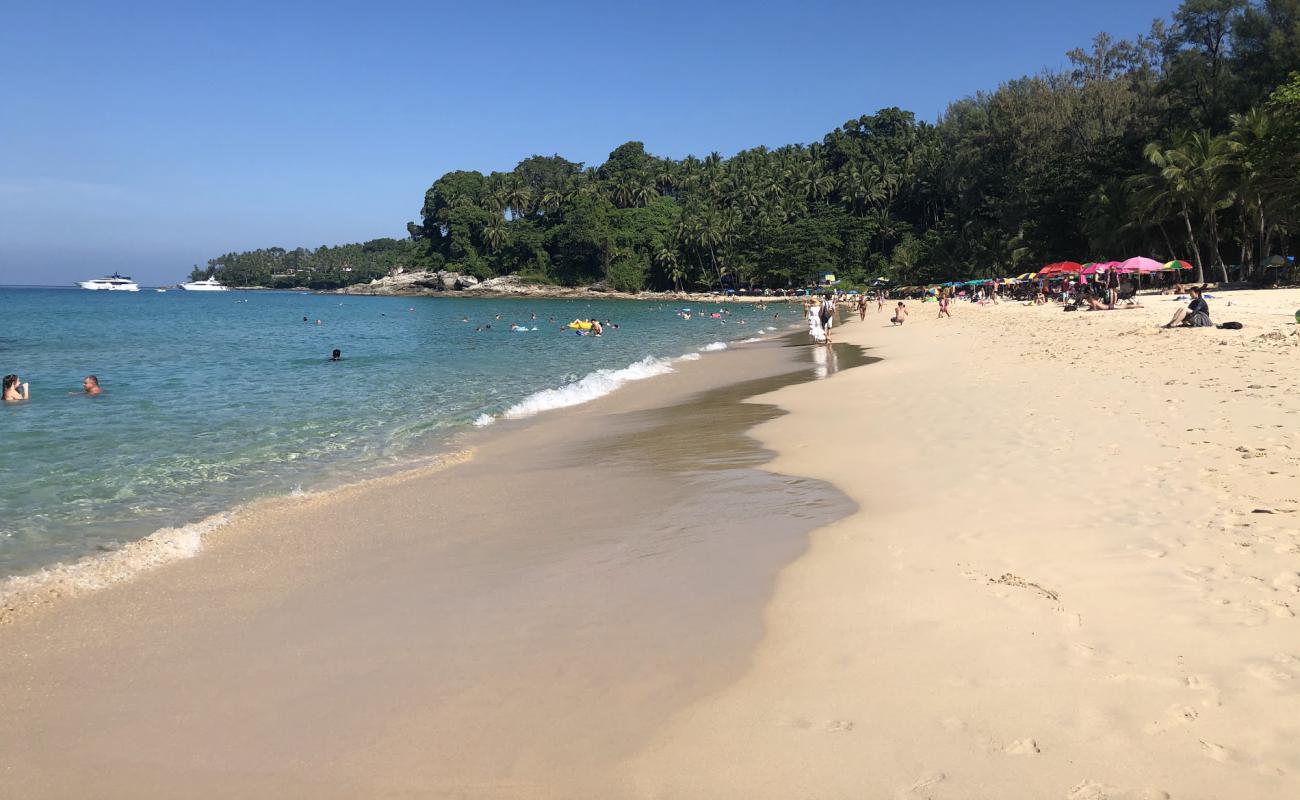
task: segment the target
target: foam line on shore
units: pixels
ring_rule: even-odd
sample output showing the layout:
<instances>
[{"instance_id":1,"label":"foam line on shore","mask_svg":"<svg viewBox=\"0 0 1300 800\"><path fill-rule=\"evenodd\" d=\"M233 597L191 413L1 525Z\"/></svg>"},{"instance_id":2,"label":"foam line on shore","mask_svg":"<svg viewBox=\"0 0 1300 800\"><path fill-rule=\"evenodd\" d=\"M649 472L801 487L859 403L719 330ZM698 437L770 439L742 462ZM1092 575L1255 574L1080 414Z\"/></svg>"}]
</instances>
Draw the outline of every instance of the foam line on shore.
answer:
<instances>
[{"instance_id":1,"label":"foam line on shore","mask_svg":"<svg viewBox=\"0 0 1300 800\"><path fill-rule=\"evenodd\" d=\"M185 525L164 527L140 539L129 542L110 552L88 555L69 563L57 563L34 572L0 579L0 625L11 621L18 613L65 599L106 589L168 564L193 557L201 553L207 540L235 520L278 503L302 504L317 501L339 493L354 491L380 483L406 480L462 463L472 457L472 450L462 450L437 456L432 463L326 490L314 491L295 489L287 494L253 501Z\"/></svg>"},{"instance_id":2,"label":"foam line on shore","mask_svg":"<svg viewBox=\"0 0 1300 800\"><path fill-rule=\"evenodd\" d=\"M179 560L190 558L202 551L204 539L229 521L232 514L223 512L191 524L160 529L141 539L131 542L112 552L85 557L72 563L59 563L30 574L13 576L0 582L0 621L20 607L32 603L49 603L61 598L96 591L127 580L139 573Z\"/></svg>"},{"instance_id":3,"label":"foam line on shore","mask_svg":"<svg viewBox=\"0 0 1300 800\"><path fill-rule=\"evenodd\" d=\"M505 411L503 416L508 419L523 419L546 411L579 405L609 394L629 382L641 380L672 372L671 360L649 356L624 368L615 370L607 369L597 370L576 381L557 388L542 390L529 395Z\"/></svg>"}]
</instances>

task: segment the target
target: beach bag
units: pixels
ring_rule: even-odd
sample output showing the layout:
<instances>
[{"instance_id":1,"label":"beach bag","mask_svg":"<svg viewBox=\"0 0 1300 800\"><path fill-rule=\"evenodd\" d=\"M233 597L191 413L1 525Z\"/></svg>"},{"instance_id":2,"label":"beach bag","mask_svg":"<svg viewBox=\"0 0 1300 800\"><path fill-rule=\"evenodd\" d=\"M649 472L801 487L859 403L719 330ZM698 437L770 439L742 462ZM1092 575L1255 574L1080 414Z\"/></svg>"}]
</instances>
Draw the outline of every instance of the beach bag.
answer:
<instances>
[{"instance_id":1,"label":"beach bag","mask_svg":"<svg viewBox=\"0 0 1300 800\"><path fill-rule=\"evenodd\" d=\"M1215 326L1220 329L1240 330L1244 327L1241 322L1230 321Z\"/></svg>"}]
</instances>

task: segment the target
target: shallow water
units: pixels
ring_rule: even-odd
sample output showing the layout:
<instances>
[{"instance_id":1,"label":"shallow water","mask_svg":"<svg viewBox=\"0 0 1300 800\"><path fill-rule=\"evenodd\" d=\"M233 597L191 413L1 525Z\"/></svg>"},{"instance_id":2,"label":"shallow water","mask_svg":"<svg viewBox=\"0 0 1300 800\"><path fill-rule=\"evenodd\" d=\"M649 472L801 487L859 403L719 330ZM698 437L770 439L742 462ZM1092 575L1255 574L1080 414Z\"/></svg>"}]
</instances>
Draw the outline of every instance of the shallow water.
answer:
<instances>
[{"instance_id":1,"label":"shallow water","mask_svg":"<svg viewBox=\"0 0 1300 800\"><path fill-rule=\"evenodd\" d=\"M5 326L0 333L0 373L17 373L32 385L33 401L0 407L0 437L5 447L0 476L0 577L117 546L164 526L185 524L259 497L326 486L416 462L445 448L456 432L502 417L516 418L581 403L636 380L673 369L670 359L799 323L800 307L774 304L765 311L733 303L721 319L695 313L690 321L679 318L676 306L637 302L439 298L386 298L263 292L110 294L72 290L0 289ZM592 316L620 324L600 339L559 329L569 319ZM97 373L106 393L94 399L79 395L82 376ZM344 351L341 363L326 361L333 347ZM538 331L510 332L512 321Z\"/></svg>"}]
</instances>

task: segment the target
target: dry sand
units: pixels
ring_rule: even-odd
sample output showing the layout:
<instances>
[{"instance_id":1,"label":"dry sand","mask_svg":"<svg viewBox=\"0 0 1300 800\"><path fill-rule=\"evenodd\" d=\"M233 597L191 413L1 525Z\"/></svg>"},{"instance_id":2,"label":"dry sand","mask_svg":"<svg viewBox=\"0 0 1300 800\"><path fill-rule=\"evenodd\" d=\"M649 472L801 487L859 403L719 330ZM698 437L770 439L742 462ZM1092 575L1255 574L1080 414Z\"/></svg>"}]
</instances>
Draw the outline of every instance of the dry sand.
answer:
<instances>
[{"instance_id":1,"label":"dry sand","mask_svg":"<svg viewBox=\"0 0 1300 800\"><path fill-rule=\"evenodd\" d=\"M1300 796L1300 398L1300 337L1290 322L1300 291L1230 294L1210 301L1215 319L1243 321L1244 331L1157 330L1177 305L1154 297L1137 311L1065 314L1054 308L955 306L955 319L934 321L935 306L915 304L907 326L890 329L884 313L836 330L837 341L860 343L885 361L735 405L736 394L771 389L785 368L762 352L734 352L538 423L500 431L456 469L275 510L236 526L201 555L0 628L0 797L210 797L1067 798L1292 798ZM755 423L758 437L780 457L756 471L765 454L737 434ZM755 376L743 392L721 387Z\"/></svg>"},{"instance_id":2,"label":"dry sand","mask_svg":"<svg viewBox=\"0 0 1300 800\"><path fill-rule=\"evenodd\" d=\"M745 679L678 715L657 741L625 765L626 795L671 798L1279 798L1300 798L1300 341L1293 319L1300 291L1225 293L1209 301L1216 321L1241 320L1244 330L1160 330L1177 303L1149 296L1139 310L1068 314L1055 307L955 305L954 319L938 320L934 304L916 304L906 326L893 330L874 312L837 338L867 345L883 364L762 397L793 413L759 426L758 437L781 454L769 469L830 480L859 503L860 513L816 533L809 553L783 572L767 616L768 632Z\"/></svg>"}]
</instances>

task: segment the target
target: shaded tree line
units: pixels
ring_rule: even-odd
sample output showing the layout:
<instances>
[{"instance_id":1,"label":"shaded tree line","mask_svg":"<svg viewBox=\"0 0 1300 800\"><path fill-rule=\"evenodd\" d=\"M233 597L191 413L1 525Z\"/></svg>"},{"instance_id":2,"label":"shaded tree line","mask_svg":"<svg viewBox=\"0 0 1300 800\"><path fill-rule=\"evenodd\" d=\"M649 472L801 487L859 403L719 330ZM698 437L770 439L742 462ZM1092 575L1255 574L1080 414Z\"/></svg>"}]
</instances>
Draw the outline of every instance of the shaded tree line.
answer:
<instances>
[{"instance_id":1,"label":"shaded tree line","mask_svg":"<svg viewBox=\"0 0 1300 800\"><path fill-rule=\"evenodd\" d=\"M363 243L288 250L277 247L227 254L208 261L206 267L195 267L189 278L195 281L215 276L228 286L256 286L278 288L293 288L330 289L372 280L416 263L423 255L414 241L382 238Z\"/></svg>"},{"instance_id":2,"label":"shaded tree line","mask_svg":"<svg viewBox=\"0 0 1300 800\"><path fill-rule=\"evenodd\" d=\"M571 285L603 282L616 289L802 286L826 269L853 283L880 276L911 284L1016 274L1053 261L1119 259L1138 254L1191 261L1201 277L1256 277L1269 258L1293 252L1300 193L1300 0L1185 0L1171 16L1130 42L1099 34L1088 47L1069 52L1069 68L1019 78L952 104L934 124L894 107L850 120L817 142L674 160L650 155L639 141L622 144L597 168L555 156L531 156L509 172L455 171L442 176L426 192L419 222L407 223L409 238L371 257L376 265L456 270L483 278L512 273L537 281ZM216 259L218 275L252 253Z\"/></svg>"}]
</instances>

